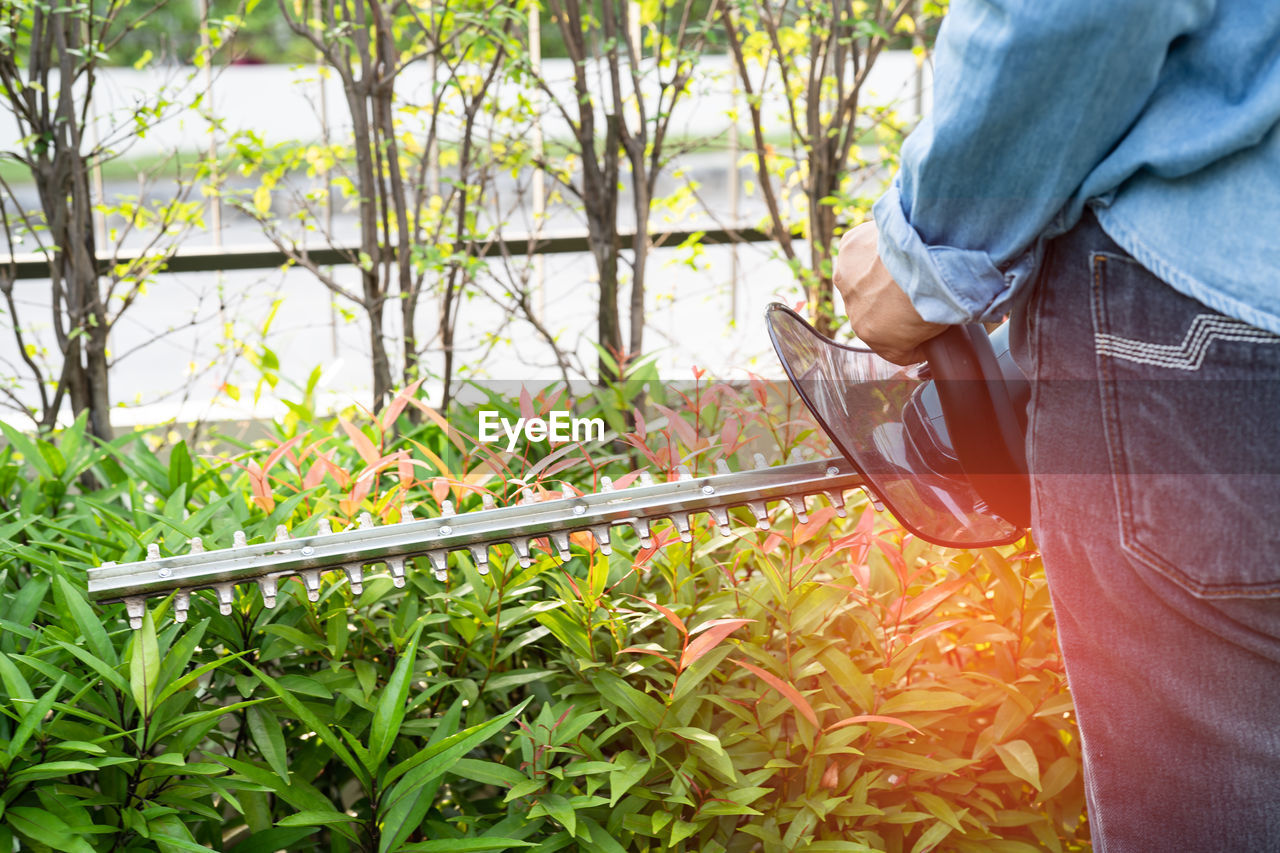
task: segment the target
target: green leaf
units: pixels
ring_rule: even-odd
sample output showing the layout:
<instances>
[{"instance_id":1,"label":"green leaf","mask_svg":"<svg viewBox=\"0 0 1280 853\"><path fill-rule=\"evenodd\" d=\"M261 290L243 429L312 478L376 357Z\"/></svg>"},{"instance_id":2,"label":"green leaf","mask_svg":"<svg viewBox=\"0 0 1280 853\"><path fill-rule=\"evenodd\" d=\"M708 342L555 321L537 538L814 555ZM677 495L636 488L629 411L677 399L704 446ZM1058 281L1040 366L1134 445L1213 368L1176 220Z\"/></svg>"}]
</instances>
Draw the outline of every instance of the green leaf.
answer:
<instances>
[{"instance_id":1,"label":"green leaf","mask_svg":"<svg viewBox=\"0 0 1280 853\"><path fill-rule=\"evenodd\" d=\"M369 745L369 771L372 776L390 752L405 716L407 699L417 655L418 640L425 625L420 624L402 651L393 672L381 694L373 715Z\"/></svg>"},{"instance_id":2,"label":"green leaf","mask_svg":"<svg viewBox=\"0 0 1280 853\"><path fill-rule=\"evenodd\" d=\"M577 622L567 613L560 609L539 613L535 619L551 631L554 636L579 658L589 659L593 657L588 636L583 625Z\"/></svg>"},{"instance_id":3,"label":"green leaf","mask_svg":"<svg viewBox=\"0 0 1280 853\"><path fill-rule=\"evenodd\" d=\"M279 798L300 811L324 811L333 810L332 802L309 783L303 780L300 775L295 775L289 784L284 784L274 775L260 766L221 755L213 755L212 757L229 768L238 775L275 793ZM356 836L344 827L334 824L333 829L354 841Z\"/></svg>"},{"instance_id":4,"label":"green leaf","mask_svg":"<svg viewBox=\"0 0 1280 853\"><path fill-rule=\"evenodd\" d=\"M463 853L471 853L471 851L497 851L523 847L534 847L534 843L513 838L490 836L490 837L443 839L421 842L402 846L398 849L403 853Z\"/></svg>"},{"instance_id":5,"label":"green leaf","mask_svg":"<svg viewBox=\"0 0 1280 853\"><path fill-rule=\"evenodd\" d=\"M626 849L620 845L614 837L593 819L585 816L581 818L583 825L587 828L592 844L592 849L601 853L626 853Z\"/></svg>"},{"instance_id":6,"label":"green leaf","mask_svg":"<svg viewBox=\"0 0 1280 853\"><path fill-rule=\"evenodd\" d=\"M158 682L165 686L155 700L155 706L160 706L166 698L182 688L171 689L181 673L186 669L195 653L195 649L199 647L210 621L206 619L197 624L188 626L166 651L162 660Z\"/></svg>"},{"instance_id":7,"label":"green leaf","mask_svg":"<svg viewBox=\"0 0 1280 853\"><path fill-rule=\"evenodd\" d=\"M384 787L403 776L402 786L411 777L420 781L440 775L448 768L441 768L485 741L512 720L527 706L531 699L526 700L498 717L450 735L436 742L392 768L384 781Z\"/></svg>"},{"instance_id":8,"label":"green leaf","mask_svg":"<svg viewBox=\"0 0 1280 853\"><path fill-rule=\"evenodd\" d=\"M250 654L248 649L207 662L180 677L168 682L165 687L156 698L156 704L159 705L175 694L194 682L205 674L229 662ZM203 631L203 623L198 630Z\"/></svg>"},{"instance_id":9,"label":"green leaf","mask_svg":"<svg viewBox=\"0 0 1280 853\"><path fill-rule=\"evenodd\" d=\"M158 647L154 621L149 610L144 612L142 627L133 636L133 647L130 659L130 687L131 693L143 717L147 719L151 716L161 662Z\"/></svg>"},{"instance_id":10,"label":"green leaf","mask_svg":"<svg viewBox=\"0 0 1280 853\"><path fill-rule=\"evenodd\" d=\"M952 828L946 823L940 820L934 823L929 829L923 832L912 849L911 853L924 853L935 848L944 839L951 833Z\"/></svg>"},{"instance_id":11,"label":"green leaf","mask_svg":"<svg viewBox=\"0 0 1280 853\"><path fill-rule=\"evenodd\" d=\"M493 719L453 734L435 743L393 768L388 774L384 783L389 785L394 778L400 780L387 791L380 818L383 829L378 853L385 853L396 848L418 825L430 804L420 796L427 783L445 774L453 762L500 731L525 708L531 699L527 699L518 706Z\"/></svg>"},{"instance_id":12,"label":"green leaf","mask_svg":"<svg viewBox=\"0 0 1280 853\"><path fill-rule=\"evenodd\" d=\"M15 784L43 779L57 778L69 775L73 773L98 770L97 765L81 761L52 761L28 767L12 776L11 781Z\"/></svg>"},{"instance_id":13,"label":"green leaf","mask_svg":"<svg viewBox=\"0 0 1280 853\"><path fill-rule=\"evenodd\" d=\"M657 728L664 716L662 704L650 696L625 683L617 674L605 671L593 671L590 676L591 682L602 696L614 705L627 712L631 719L644 722L651 728Z\"/></svg>"},{"instance_id":14,"label":"green leaf","mask_svg":"<svg viewBox=\"0 0 1280 853\"><path fill-rule=\"evenodd\" d=\"M636 784L642 780L651 768L652 764L647 760L638 759L631 751L627 750L614 757L613 762L615 766L610 772L610 807L615 806L621 797Z\"/></svg>"},{"instance_id":15,"label":"green leaf","mask_svg":"<svg viewBox=\"0 0 1280 853\"><path fill-rule=\"evenodd\" d=\"M972 699L956 691L918 689L920 690L908 690L890 697L876 710L876 714L891 715L915 711L942 711L972 705Z\"/></svg>"},{"instance_id":16,"label":"green leaf","mask_svg":"<svg viewBox=\"0 0 1280 853\"><path fill-rule=\"evenodd\" d=\"M50 750L56 749L65 750L71 752L82 752L97 755L105 754L106 750L98 744L83 741L69 740L50 744Z\"/></svg>"},{"instance_id":17,"label":"green leaf","mask_svg":"<svg viewBox=\"0 0 1280 853\"><path fill-rule=\"evenodd\" d=\"M129 682L111 665L92 654L88 650L61 640L54 640L57 645L92 668L96 672L107 682L123 695L128 695L131 691Z\"/></svg>"},{"instance_id":18,"label":"green leaf","mask_svg":"<svg viewBox=\"0 0 1280 853\"><path fill-rule=\"evenodd\" d=\"M40 844L46 845L59 853L94 853L93 847L81 837L73 835L66 823L54 813L39 808L14 806L6 810L5 817L11 827L24 836Z\"/></svg>"},{"instance_id":19,"label":"green leaf","mask_svg":"<svg viewBox=\"0 0 1280 853\"><path fill-rule=\"evenodd\" d=\"M450 773L464 779L502 787L511 788L527 780L525 775L512 768L500 763L467 758L460 758L453 762L448 771Z\"/></svg>"},{"instance_id":20,"label":"green leaf","mask_svg":"<svg viewBox=\"0 0 1280 853\"><path fill-rule=\"evenodd\" d=\"M0 420L0 430L9 444L13 446L23 457L23 461L34 468L46 480L57 480L58 476L49 466L44 456L40 451L36 442L32 440L19 431Z\"/></svg>"},{"instance_id":21,"label":"green leaf","mask_svg":"<svg viewBox=\"0 0 1280 853\"><path fill-rule=\"evenodd\" d=\"M543 796L539 799L539 804L546 813L562 825L572 835L576 835L577 816L574 808L566 797L558 794L551 793Z\"/></svg>"},{"instance_id":22,"label":"green leaf","mask_svg":"<svg viewBox=\"0 0 1280 853\"><path fill-rule=\"evenodd\" d=\"M242 701L182 715L167 723L152 741L160 741L177 732L182 732L184 737L189 730L233 711L254 706L269 700L263 698Z\"/></svg>"},{"instance_id":23,"label":"green leaf","mask_svg":"<svg viewBox=\"0 0 1280 853\"><path fill-rule=\"evenodd\" d=\"M725 782L734 783L737 777L733 764L717 736L704 730L691 727L678 727L670 729L671 733L692 743L694 753Z\"/></svg>"},{"instance_id":24,"label":"green leaf","mask_svg":"<svg viewBox=\"0 0 1280 853\"><path fill-rule=\"evenodd\" d=\"M16 666L8 655L0 654L0 680L3 684L11 700L25 700L32 703L36 700L29 685Z\"/></svg>"},{"instance_id":25,"label":"green leaf","mask_svg":"<svg viewBox=\"0 0 1280 853\"><path fill-rule=\"evenodd\" d=\"M275 853L280 850L302 849L295 843L321 830L320 826L313 827L268 829L251 832L246 839L229 849L229 853Z\"/></svg>"},{"instance_id":26,"label":"green leaf","mask_svg":"<svg viewBox=\"0 0 1280 853\"><path fill-rule=\"evenodd\" d=\"M33 706L18 705L22 714L22 721L13 735L8 746L8 754L12 757L16 757L25 743L35 731L44 721L56 701L63 683L64 678L60 678Z\"/></svg>"},{"instance_id":27,"label":"green leaf","mask_svg":"<svg viewBox=\"0 0 1280 853\"><path fill-rule=\"evenodd\" d=\"M307 811L299 812L277 821L277 826L284 827L290 827L320 825L328 825L358 822L358 818L331 809L329 810Z\"/></svg>"},{"instance_id":28,"label":"green leaf","mask_svg":"<svg viewBox=\"0 0 1280 853\"><path fill-rule=\"evenodd\" d=\"M83 636L90 651L102 660L113 667L118 663L115 648L109 639L100 619L94 612L88 603L83 592L68 581L65 577L59 576L56 580L55 593L63 610L70 613L77 627Z\"/></svg>"},{"instance_id":29,"label":"green leaf","mask_svg":"<svg viewBox=\"0 0 1280 853\"><path fill-rule=\"evenodd\" d=\"M311 729L360 780L362 785L368 786L370 779L363 764L357 760L346 747L341 738L290 692L273 678L246 661L245 666L275 693L289 710L298 720Z\"/></svg>"},{"instance_id":30,"label":"green leaf","mask_svg":"<svg viewBox=\"0 0 1280 853\"><path fill-rule=\"evenodd\" d=\"M915 791L914 796L917 802L931 814L958 832L964 831L952 806L943 798L935 794L925 791Z\"/></svg>"},{"instance_id":31,"label":"green leaf","mask_svg":"<svg viewBox=\"0 0 1280 853\"><path fill-rule=\"evenodd\" d=\"M269 710L260 706L255 706L247 710L247 721L252 740L268 763L284 783L288 784L290 780L288 761L288 755L280 722Z\"/></svg>"},{"instance_id":32,"label":"green leaf","mask_svg":"<svg viewBox=\"0 0 1280 853\"><path fill-rule=\"evenodd\" d=\"M168 478L169 488L168 494L172 495L179 487L190 483L193 473L193 467L191 457L185 441L179 441L170 451Z\"/></svg>"}]
</instances>

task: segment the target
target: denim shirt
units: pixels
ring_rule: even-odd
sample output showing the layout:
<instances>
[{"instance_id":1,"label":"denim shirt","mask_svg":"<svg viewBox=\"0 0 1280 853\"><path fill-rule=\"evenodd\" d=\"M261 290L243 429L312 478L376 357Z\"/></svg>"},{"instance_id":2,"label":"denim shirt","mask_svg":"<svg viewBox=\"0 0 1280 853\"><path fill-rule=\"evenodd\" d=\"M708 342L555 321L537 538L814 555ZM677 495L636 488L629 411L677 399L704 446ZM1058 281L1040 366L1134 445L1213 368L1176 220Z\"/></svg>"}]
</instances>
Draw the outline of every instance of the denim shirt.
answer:
<instances>
[{"instance_id":1,"label":"denim shirt","mask_svg":"<svg viewBox=\"0 0 1280 853\"><path fill-rule=\"evenodd\" d=\"M874 206L882 261L925 319L945 324L995 318L1008 311L1036 275L1045 241L1072 228L1088 204L1106 233L1145 267L1179 291L1245 322L1280 334L1280 3L1273 0L953 0L936 43L934 110L904 143L901 168L890 189Z\"/></svg>"}]
</instances>

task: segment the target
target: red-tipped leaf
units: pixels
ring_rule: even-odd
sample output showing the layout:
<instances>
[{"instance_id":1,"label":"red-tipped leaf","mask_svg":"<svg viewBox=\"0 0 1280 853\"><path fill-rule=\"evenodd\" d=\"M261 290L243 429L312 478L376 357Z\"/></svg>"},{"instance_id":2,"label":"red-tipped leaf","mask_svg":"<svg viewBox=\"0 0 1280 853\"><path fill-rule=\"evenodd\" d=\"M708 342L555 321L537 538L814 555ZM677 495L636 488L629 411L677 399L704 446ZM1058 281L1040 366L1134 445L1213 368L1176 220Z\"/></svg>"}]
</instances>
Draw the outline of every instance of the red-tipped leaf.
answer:
<instances>
[{"instance_id":1,"label":"red-tipped leaf","mask_svg":"<svg viewBox=\"0 0 1280 853\"><path fill-rule=\"evenodd\" d=\"M631 646L623 649L622 648L621 653L638 653L651 655L660 658L670 664L673 668L678 670L679 668L674 660L668 656L654 650Z\"/></svg>"},{"instance_id":2,"label":"red-tipped leaf","mask_svg":"<svg viewBox=\"0 0 1280 853\"><path fill-rule=\"evenodd\" d=\"M340 419L340 425L347 434L358 453L367 464L374 464L381 458L381 454L366 435L358 428L344 419Z\"/></svg>"},{"instance_id":3,"label":"red-tipped leaf","mask_svg":"<svg viewBox=\"0 0 1280 853\"><path fill-rule=\"evenodd\" d=\"M682 672L715 647L737 629L756 620L739 618L715 620L710 624L701 626L694 632L699 634L687 645L682 654L678 669Z\"/></svg>"},{"instance_id":4,"label":"red-tipped leaf","mask_svg":"<svg viewBox=\"0 0 1280 853\"><path fill-rule=\"evenodd\" d=\"M896 717L881 715L868 714L848 717L838 721L825 728L825 732L831 732L852 725L874 722L886 723L900 726L909 729L918 733L923 734L918 728Z\"/></svg>"},{"instance_id":5,"label":"red-tipped leaf","mask_svg":"<svg viewBox=\"0 0 1280 853\"><path fill-rule=\"evenodd\" d=\"M813 724L817 728L821 728L816 713L805 697L794 687L766 670L747 662L735 659L730 659L736 664L751 671L784 696L795 707L797 711Z\"/></svg>"},{"instance_id":6,"label":"red-tipped leaf","mask_svg":"<svg viewBox=\"0 0 1280 853\"><path fill-rule=\"evenodd\" d=\"M683 621L672 611L664 606L637 596L629 596L651 607L660 613L683 635L687 635L688 631Z\"/></svg>"}]
</instances>

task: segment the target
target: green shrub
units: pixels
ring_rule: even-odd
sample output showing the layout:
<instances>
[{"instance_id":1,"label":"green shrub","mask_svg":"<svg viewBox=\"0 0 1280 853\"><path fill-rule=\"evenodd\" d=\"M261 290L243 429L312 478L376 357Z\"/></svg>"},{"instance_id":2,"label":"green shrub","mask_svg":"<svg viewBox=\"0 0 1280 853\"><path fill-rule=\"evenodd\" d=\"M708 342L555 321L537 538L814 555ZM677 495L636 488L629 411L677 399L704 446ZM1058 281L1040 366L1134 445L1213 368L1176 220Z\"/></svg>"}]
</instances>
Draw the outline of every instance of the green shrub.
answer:
<instances>
[{"instance_id":1,"label":"green shrub","mask_svg":"<svg viewBox=\"0 0 1280 853\"><path fill-rule=\"evenodd\" d=\"M605 557L585 535L567 564L541 551L528 568L495 551L488 576L458 553L447 582L437 582L423 559L403 589L374 574L357 597L334 576L312 604L298 583L284 583L274 610L251 588L240 589L230 616L197 594L187 626L172 625L167 603L153 603L142 631L130 632L117 604L96 609L83 598L84 570L104 560L138 560L151 540L172 554L200 535L208 548L227 546L237 528L264 542L280 523L308 533L326 518L338 529L366 510L392 523L409 503L421 517L451 499L460 511L479 508L483 491L511 503L525 487L551 494L595 488L604 474L619 482L642 466L659 478L680 462L708 471L716 460L823 445L792 399L755 384L737 389L700 380L685 391L650 384L654 407L625 419L639 383L591 391L574 410L607 417L618 439L606 450L536 446L514 457L477 445L475 409L453 411L447 425L405 393L378 418L340 422L296 404L272 441L230 457L193 453L181 442L157 452L142 435L92 447L78 424L49 441L14 435L0 455L0 849L67 850L571 850L630 851L1061 850L1087 846L1078 751L1044 578L1030 545L961 553L924 544L858 499L843 519L823 504L805 524L779 506L771 530L758 533L744 510L728 538L697 516L692 543L659 526L660 549L641 549L631 532L615 528L613 555ZM508 414L568 407L550 394L485 403Z\"/></svg>"}]
</instances>

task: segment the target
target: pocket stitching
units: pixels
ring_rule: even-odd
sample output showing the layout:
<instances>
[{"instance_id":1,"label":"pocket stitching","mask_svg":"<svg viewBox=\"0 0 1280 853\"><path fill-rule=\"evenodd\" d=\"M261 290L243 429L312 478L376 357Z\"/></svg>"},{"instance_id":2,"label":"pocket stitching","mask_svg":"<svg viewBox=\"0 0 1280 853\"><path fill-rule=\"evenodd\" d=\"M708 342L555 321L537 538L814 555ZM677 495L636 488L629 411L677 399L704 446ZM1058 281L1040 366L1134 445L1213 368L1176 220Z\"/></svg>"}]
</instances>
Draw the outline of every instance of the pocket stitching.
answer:
<instances>
[{"instance_id":1,"label":"pocket stitching","mask_svg":"<svg viewBox=\"0 0 1280 853\"><path fill-rule=\"evenodd\" d=\"M1127 484L1128 470L1123 461L1122 446L1123 430L1119 419L1112 360L1115 356L1108 354L1097 341L1110 326L1106 323L1105 296L1102 281L1106 264L1110 260L1124 260L1104 253L1092 253L1092 301L1096 365L1099 377L1100 406L1113 486L1120 520L1120 545L1127 554L1187 589L1199 598L1268 597L1280 593L1280 586L1260 586L1237 582L1226 586L1220 583L1203 583L1190 577L1181 569L1134 538L1133 532L1136 528L1131 492Z\"/></svg>"}]
</instances>

